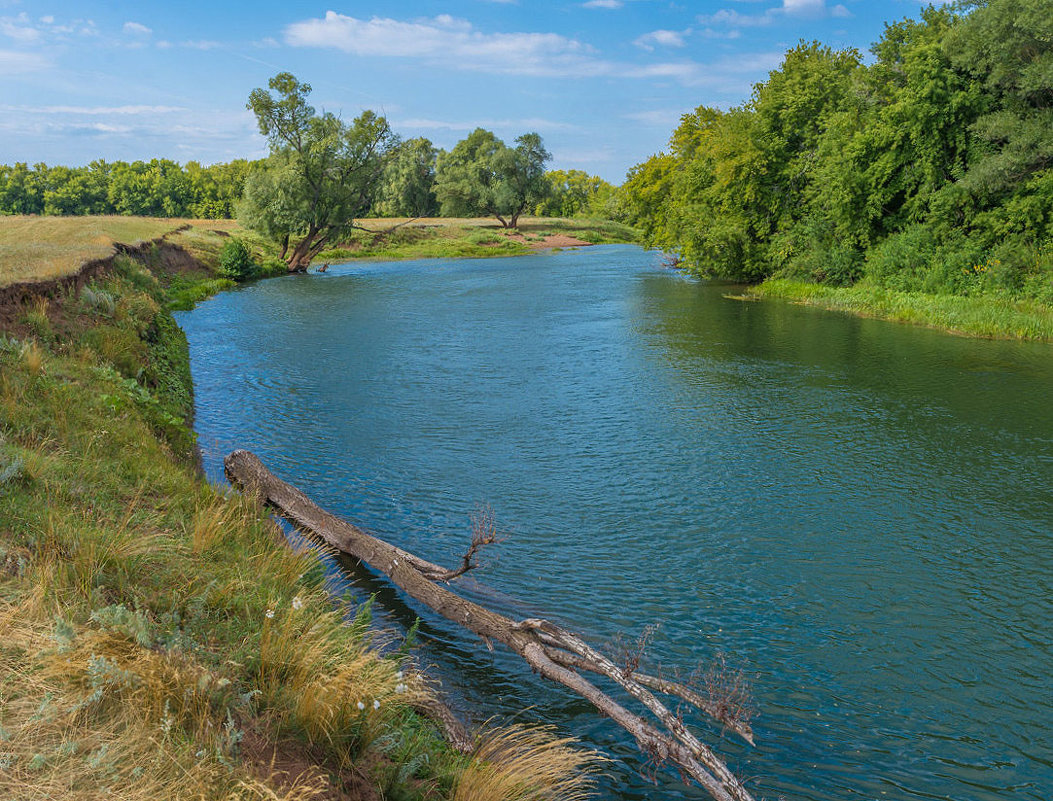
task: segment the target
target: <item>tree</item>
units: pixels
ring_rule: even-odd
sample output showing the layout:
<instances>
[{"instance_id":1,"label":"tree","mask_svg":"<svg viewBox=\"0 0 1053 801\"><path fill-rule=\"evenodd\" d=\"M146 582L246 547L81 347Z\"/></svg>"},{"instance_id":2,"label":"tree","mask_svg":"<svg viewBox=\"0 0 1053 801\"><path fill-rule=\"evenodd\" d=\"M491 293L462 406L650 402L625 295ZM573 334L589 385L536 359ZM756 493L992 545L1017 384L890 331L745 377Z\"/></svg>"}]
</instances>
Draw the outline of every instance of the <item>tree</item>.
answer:
<instances>
[{"instance_id":1,"label":"tree","mask_svg":"<svg viewBox=\"0 0 1053 801\"><path fill-rule=\"evenodd\" d=\"M517 228L519 216L528 208L534 208L544 199L550 189L543 167L551 158L538 134L528 133L516 138L516 148L509 148L490 131L478 128L438 160L435 193L440 202L443 216L494 216L506 227Z\"/></svg>"},{"instance_id":2,"label":"tree","mask_svg":"<svg viewBox=\"0 0 1053 801\"><path fill-rule=\"evenodd\" d=\"M278 94L258 88L251 92L247 107L255 113L260 130L269 140L271 154L263 170L255 170L247 179L244 199L239 208L239 218L249 227L273 238L282 245L282 253L290 272L305 272L312 259L328 244L350 233L356 219L370 210L391 150L397 141L385 118L366 110L349 125L328 111L318 114L306 100L312 88L289 73L280 73L269 81L269 88Z\"/></svg>"},{"instance_id":3,"label":"tree","mask_svg":"<svg viewBox=\"0 0 1053 801\"><path fill-rule=\"evenodd\" d=\"M379 216L400 217L421 217L432 216L439 210L434 191L437 152L431 141L422 136L400 143L395 149L393 156L384 171L374 212Z\"/></svg>"}]
</instances>

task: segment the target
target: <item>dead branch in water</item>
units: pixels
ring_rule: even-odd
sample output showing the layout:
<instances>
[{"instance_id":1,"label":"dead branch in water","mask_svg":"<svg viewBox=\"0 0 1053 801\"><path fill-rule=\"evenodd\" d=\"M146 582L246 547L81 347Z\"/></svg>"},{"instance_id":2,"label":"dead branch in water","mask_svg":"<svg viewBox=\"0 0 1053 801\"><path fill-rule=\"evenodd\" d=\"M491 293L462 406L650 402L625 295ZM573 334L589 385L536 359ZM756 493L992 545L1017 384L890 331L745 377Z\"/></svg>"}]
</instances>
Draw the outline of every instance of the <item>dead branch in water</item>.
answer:
<instances>
[{"instance_id":1,"label":"dead branch in water","mask_svg":"<svg viewBox=\"0 0 1053 801\"><path fill-rule=\"evenodd\" d=\"M448 571L375 537L323 510L296 488L278 479L250 452L238 449L225 457L225 473L233 485L266 503L295 525L379 571L416 600L481 637L488 646L495 639L523 658L535 672L576 692L633 736L642 752L657 764L670 763L685 777L690 777L719 801L753 801L752 796L709 746L699 740L653 691L671 695L708 713L751 743L753 734L747 721L720 719L718 705L681 684L638 673L638 658L620 666L565 628L543 619L513 620L458 596L440 584L474 567L475 542L456 571ZM648 710L654 721L646 720L581 676L585 671L605 676ZM496 540L493 526L482 525L479 540Z\"/></svg>"}]
</instances>

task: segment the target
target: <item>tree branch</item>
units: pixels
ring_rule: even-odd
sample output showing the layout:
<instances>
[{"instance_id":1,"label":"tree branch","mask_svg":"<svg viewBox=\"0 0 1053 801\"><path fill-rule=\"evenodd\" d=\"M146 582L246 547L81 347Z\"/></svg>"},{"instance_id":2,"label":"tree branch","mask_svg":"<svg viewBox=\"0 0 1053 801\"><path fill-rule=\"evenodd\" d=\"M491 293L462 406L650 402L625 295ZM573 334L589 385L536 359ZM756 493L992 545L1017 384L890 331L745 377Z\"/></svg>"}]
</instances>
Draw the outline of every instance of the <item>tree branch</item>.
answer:
<instances>
[{"instance_id":1,"label":"tree branch","mask_svg":"<svg viewBox=\"0 0 1053 801\"><path fill-rule=\"evenodd\" d=\"M498 640L520 656L539 674L574 691L633 736L642 751L657 763L671 762L681 773L705 788L716 801L754 801L748 792L717 755L685 727L680 717L668 709L634 674L620 668L573 633L546 620L532 619L517 622L458 596L437 583L450 573L367 533L318 507L305 494L271 474L254 454L238 449L224 459L225 472L231 483L271 507L300 528L319 537L329 545L364 562L384 574L409 595L446 618L470 630L486 641ZM586 680L577 670L588 669L614 681L650 712L661 728L645 720ZM472 548L462 559L462 566L472 563L474 555Z\"/></svg>"}]
</instances>

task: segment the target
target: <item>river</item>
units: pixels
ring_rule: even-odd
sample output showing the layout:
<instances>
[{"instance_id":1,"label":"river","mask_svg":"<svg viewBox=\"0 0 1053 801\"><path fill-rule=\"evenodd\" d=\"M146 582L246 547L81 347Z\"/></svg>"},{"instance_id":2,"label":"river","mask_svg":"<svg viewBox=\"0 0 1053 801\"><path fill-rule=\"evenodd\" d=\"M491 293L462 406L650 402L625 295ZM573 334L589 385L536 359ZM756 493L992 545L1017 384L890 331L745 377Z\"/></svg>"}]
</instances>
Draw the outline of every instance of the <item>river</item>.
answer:
<instances>
[{"instance_id":1,"label":"river","mask_svg":"<svg viewBox=\"0 0 1053 801\"><path fill-rule=\"evenodd\" d=\"M206 471L220 482L222 457L237 446L254 450L276 472L337 513L433 561L452 563L465 547L472 510L489 503L506 537L465 590L514 615L546 615L601 643L660 622L650 652L661 663L689 669L722 653L751 679L757 747L722 740L716 746L759 798L816 801L858 799L1049 800L1053 792L1053 347L977 340L782 303L732 300L733 288L706 285L662 268L657 255L631 246L602 246L506 259L333 264L328 273L262 281L223 293L178 316L190 342L198 430ZM403 626L422 615L423 660L434 665L458 704L477 715L551 722L615 756L599 796L624 801L705 797L661 773L655 786L627 737L574 696L540 682L512 657L487 650L358 569L346 577L359 596L375 592L388 622Z\"/></svg>"}]
</instances>

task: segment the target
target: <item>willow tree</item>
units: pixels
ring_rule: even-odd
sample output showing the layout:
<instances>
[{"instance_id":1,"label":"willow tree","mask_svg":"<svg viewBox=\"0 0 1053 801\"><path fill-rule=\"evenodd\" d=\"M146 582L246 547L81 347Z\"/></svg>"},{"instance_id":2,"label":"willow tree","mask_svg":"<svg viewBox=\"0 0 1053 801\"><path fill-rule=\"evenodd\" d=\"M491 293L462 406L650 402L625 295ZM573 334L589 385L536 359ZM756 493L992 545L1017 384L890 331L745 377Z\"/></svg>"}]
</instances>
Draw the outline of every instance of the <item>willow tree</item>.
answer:
<instances>
[{"instance_id":1,"label":"willow tree","mask_svg":"<svg viewBox=\"0 0 1053 801\"><path fill-rule=\"evenodd\" d=\"M281 73L269 80L269 91L259 88L252 90L247 107L255 113L260 132L268 138L271 153L261 169L250 174L238 215L243 224L277 241L290 272L305 272L312 259L326 246L351 233L355 219L369 212L389 155L397 140L384 117L367 110L349 124L329 112L318 113L306 100L312 88L289 73Z\"/></svg>"},{"instance_id":2,"label":"willow tree","mask_svg":"<svg viewBox=\"0 0 1053 801\"><path fill-rule=\"evenodd\" d=\"M519 216L526 210L534 208L544 200L550 190L544 168L551 157L537 133L528 133L516 138L516 147L510 148L490 131L478 128L449 152L439 155L434 192L440 202L442 216L495 216L505 228L517 228Z\"/></svg>"}]
</instances>

